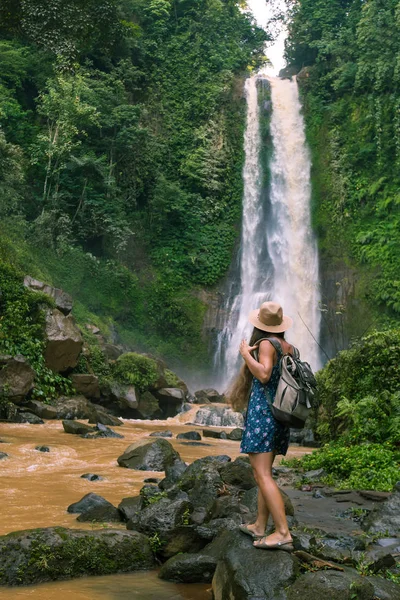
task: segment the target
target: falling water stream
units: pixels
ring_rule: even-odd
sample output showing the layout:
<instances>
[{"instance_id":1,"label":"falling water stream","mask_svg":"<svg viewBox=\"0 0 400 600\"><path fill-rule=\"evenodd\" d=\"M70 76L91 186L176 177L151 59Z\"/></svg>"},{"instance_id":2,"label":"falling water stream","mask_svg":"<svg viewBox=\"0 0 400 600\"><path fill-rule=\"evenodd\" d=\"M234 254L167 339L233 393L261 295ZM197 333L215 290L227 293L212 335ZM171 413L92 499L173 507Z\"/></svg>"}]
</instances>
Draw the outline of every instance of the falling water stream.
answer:
<instances>
[{"instance_id":1,"label":"falling water stream","mask_svg":"<svg viewBox=\"0 0 400 600\"><path fill-rule=\"evenodd\" d=\"M251 329L247 319L250 310L258 308L263 301L273 300L282 304L285 313L293 318L294 325L287 335L288 340L299 348L302 358L309 361L315 370L320 367L318 340L320 328L318 258L316 242L312 231L310 215L311 186L310 177L311 162L306 142L304 125L296 80L281 79L260 74L246 80L247 120L244 142L245 152L245 162L243 171L244 189L241 244L240 249L240 285L231 285L225 304L225 324L219 335L215 360L218 387L225 389L240 365L238 350L241 339L249 336ZM265 186L261 155L265 142L261 136L261 117L270 110L270 135L272 142L272 155L267 166L269 185ZM271 102L260 101L259 90L269 85Z\"/></svg>"}]
</instances>

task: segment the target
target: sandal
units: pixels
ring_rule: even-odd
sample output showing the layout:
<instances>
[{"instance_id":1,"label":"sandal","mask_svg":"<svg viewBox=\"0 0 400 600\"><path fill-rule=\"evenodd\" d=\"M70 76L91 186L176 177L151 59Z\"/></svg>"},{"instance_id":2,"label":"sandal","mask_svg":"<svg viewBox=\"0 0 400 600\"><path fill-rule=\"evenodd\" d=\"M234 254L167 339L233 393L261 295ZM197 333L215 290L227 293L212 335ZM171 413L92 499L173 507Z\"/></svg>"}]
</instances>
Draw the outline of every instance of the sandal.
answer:
<instances>
[{"instance_id":1,"label":"sandal","mask_svg":"<svg viewBox=\"0 0 400 600\"><path fill-rule=\"evenodd\" d=\"M262 537L261 539L255 541L253 544L254 547L257 548L272 550L278 549L279 550L283 550L289 552L290 552L294 551L293 540L290 540L286 542L281 541L273 544L269 544L261 541Z\"/></svg>"},{"instance_id":2,"label":"sandal","mask_svg":"<svg viewBox=\"0 0 400 600\"><path fill-rule=\"evenodd\" d=\"M265 535L266 534L258 535L256 534L250 530L248 528L246 525L240 525L239 528L239 530L249 536L254 540L261 540Z\"/></svg>"}]
</instances>

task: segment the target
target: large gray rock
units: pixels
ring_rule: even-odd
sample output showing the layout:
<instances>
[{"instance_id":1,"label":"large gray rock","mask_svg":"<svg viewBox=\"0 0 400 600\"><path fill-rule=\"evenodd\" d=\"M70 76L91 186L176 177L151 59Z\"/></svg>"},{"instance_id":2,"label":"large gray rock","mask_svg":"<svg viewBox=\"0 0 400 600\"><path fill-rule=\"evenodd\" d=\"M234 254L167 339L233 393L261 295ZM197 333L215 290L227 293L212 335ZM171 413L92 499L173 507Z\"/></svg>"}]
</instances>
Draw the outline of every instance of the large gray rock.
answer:
<instances>
[{"instance_id":1,"label":"large gray rock","mask_svg":"<svg viewBox=\"0 0 400 600\"><path fill-rule=\"evenodd\" d=\"M192 509L191 503L184 499L179 499L175 501L162 497L160 500L149 505L139 512L133 515L126 525L129 530L133 529L150 536L157 534L162 542L166 543L172 538L176 529L182 526L187 516Z\"/></svg>"},{"instance_id":2,"label":"large gray rock","mask_svg":"<svg viewBox=\"0 0 400 600\"><path fill-rule=\"evenodd\" d=\"M0 585L25 585L53 580L59 580L86 575L98 575L152 569L155 563L149 540L143 535L135 531L105 530L71 530L58 527L17 532L0 537Z\"/></svg>"},{"instance_id":3,"label":"large gray rock","mask_svg":"<svg viewBox=\"0 0 400 600\"><path fill-rule=\"evenodd\" d=\"M219 472L223 482L234 486L244 490L249 490L257 485L253 473L251 465L240 457L238 457L235 461L227 464L222 467Z\"/></svg>"},{"instance_id":4,"label":"large gray rock","mask_svg":"<svg viewBox=\"0 0 400 600\"><path fill-rule=\"evenodd\" d=\"M159 487L164 490L170 489L173 486L180 480L183 474L186 470L187 466L185 462L181 460L177 460L171 465L166 467L165 472L166 477L160 482Z\"/></svg>"},{"instance_id":5,"label":"large gray rock","mask_svg":"<svg viewBox=\"0 0 400 600\"><path fill-rule=\"evenodd\" d=\"M113 505L104 498L94 493L89 493L84 496L78 501L68 506L67 512L72 513L84 513L89 511L100 506L105 507L113 507Z\"/></svg>"},{"instance_id":6,"label":"large gray rock","mask_svg":"<svg viewBox=\"0 0 400 600\"><path fill-rule=\"evenodd\" d=\"M320 600L324 598L331 600L373 600L374 596L374 586L365 577L361 577L354 569L348 569L344 572L331 570L305 573L299 577L296 581L287 591L287 600Z\"/></svg>"},{"instance_id":7,"label":"large gray rock","mask_svg":"<svg viewBox=\"0 0 400 600\"><path fill-rule=\"evenodd\" d=\"M45 338L45 351L44 353L46 365L55 372L60 373L76 366L83 346L83 340L80 332L71 315L66 316L57 309L49 309L46 313Z\"/></svg>"},{"instance_id":8,"label":"large gray rock","mask_svg":"<svg viewBox=\"0 0 400 600\"><path fill-rule=\"evenodd\" d=\"M194 395L196 400L196 403L200 404L205 403L225 403L225 396L214 389L208 388L209 389L204 389L196 391Z\"/></svg>"},{"instance_id":9,"label":"large gray rock","mask_svg":"<svg viewBox=\"0 0 400 600\"><path fill-rule=\"evenodd\" d=\"M124 424L121 420L107 412L104 408L99 407L95 406L92 411L89 418L89 423L96 424L100 424L106 426L120 426Z\"/></svg>"},{"instance_id":10,"label":"large gray rock","mask_svg":"<svg viewBox=\"0 0 400 600\"><path fill-rule=\"evenodd\" d=\"M43 403L39 401L35 400L31 400L27 406L27 409L34 414L43 419L58 419L58 412L57 407Z\"/></svg>"},{"instance_id":11,"label":"large gray rock","mask_svg":"<svg viewBox=\"0 0 400 600\"><path fill-rule=\"evenodd\" d=\"M400 585L388 580L375 576L371 576L366 579L373 585L374 589L374 597L379 598L379 600L400 600Z\"/></svg>"},{"instance_id":12,"label":"large gray rock","mask_svg":"<svg viewBox=\"0 0 400 600\"><path fill-rule=\"evenodd\" d=\"M112 382L110 388L110 395L115 406L115 410L122 416L127 418L142 419L149 419L162 418L163 415L156 397L148 391L141 393L133 386L123 385L116 382Z\"/></svg>"},{"instance_id":13,"label":"large gray rock","mask_svg":"<svg viewBox=\"0 0 400 600\"><path fill-rule=\"evenodd\" d=\"M72 374L71 377L72 384L78 394L81 394L88 398L100 398L100 392L99 381L97 376L92 374Z\"/></svg>"},{"instance_id":14,"label":"large gray rock","mask_svg":"<svg viewBox=\"0 0 400 600\"><path fill-rule=\"evenodd\" d=\"M208 510L222 489L224 484L219 473L219 467L224 464L212 457L205 457L195 461L186 469L181 478L178 485L183 491L187 492L192 503L195 508L203 507Z\"/></svg>"},{"instance_id":15,"label":"large gray rock","mask_svg":"<svg viewBox=\"0 0 400 600\"><path fill-rule=\"evenodd\" d=\"M139 394L134 386L123 385L114 381L111 383L110 390L111 398L115 401L121 410L134 410L138 408L139 402Z\"/></svg>"},{"instance_id":16,"label":"large gray rock","mask_svg":"<svg viewBox=\"0 0 400 600\"><path fill-rule=\"evenodd\" d=\"M186 399L186 393L182 389L178 388L172 388L164 387L166 388L161 388L154 392L159 402L159 406L162 412L163 418L167 418L176 416L180 412L181 408L184 403Z\"/></svg>"},{"instance_id":17,"label":"large gray rock","mask_svg":"<svg viewBox=\"0 0 400 600\"><path fill-rule=\"evenodd\" d=\"M243 415L241 413L235 412L232 409L225 406L212 405L210 406L202 407L196 412L194 423L198 425L213 426L222 427L220 426L235 427L243 427L244 423Z\"/></svg>"},{"instance_id":18,"label":"large gray rock","mask_svg":"<svg viewBox=\"0 0 400 600\"><path fill-rule=\"evenodd\" d=\"M286 600L286 588L294 582L299 568L298 560L292 554L282 551L267 552L254 548L250 537L242 535L239 531L232 531L225 538L226 545L218 564L212 583L214 600L225 600L229 599L240 600ZM300 598L309 600L309 596L305 594Z\"/></svg>"},{"instance_id":19,"label":"large gray rock","mask_svg":"<svg viewBox=\"0 0 400 600\"><path fill-rule=\"evenodd\" d=\"M35 372L23 356L17 355L13 357L9 356L0 357L0 396L4 396L15 403L19 403L24 400L25 396L31 391L34 386Z\"/></svg>"},{"instance_id":20,"label":"large gray rock","mask_svg":"<svg viewBox=\"0 0 400 600\"><path fill-rule=\"evenodd\" d=\"M371 511L366 519L363 523L363 529L371 533L376 533L385 532L391 535L395 536L399 535L400 529L400 480L395 487L392 495L386 500L378 505Z\"/></svg>"},{"instance_id":21,"label":"large gray rock","mask_svg":"<svg viewBox=\"0 0 400 600\"><path fill-rule=\"evenodd\" d=\"M25 423L34 424L44 424L44 422L41 418L31 412L23 411L17 414L13 420L13 422Z\"/></svg>"},{"instance_id":22,"label":"large gray rock","mask_svg":"<svg viewBox=\"0 0 400 600\"><path fill-rule=\"evenodd\" d=\"M73 304L73 300L71 295L58 288L53 287L47 284L37 280L27 275L24 279L24 286L33 291L37 292L41 292L51 297L54 301L57 309L65 315L67 315L71 312Z\"/></svg>"},{"instance_id":23,"label":"large gray rock","mask_svg":"<svg viewBox=\"0 0 400 600\"><path fill-rule=\"evenodd\" d=\"M201 436L199 432L197 431L189 431L187 432L180 433L175 437L178 439L198 440L201 440Z\"/></svg>"},{"instance_id":24,"label":"large gray rock","mask_svg":"<svg viewBox=\"0 0 400 600\"><path fill-rule=\"evenodd\" d=\"M118 508L121 513L126 521L128 521L137 515L140 511L142 507L142 503L143 499L142 496L136 496L132 497L128 497L123 499L118 506Z\"/></svg>"},{"instance_id":25,"label":"large gray rock","mask_svg":"<svg viewBox=\"0 0 400 600\"><path fill-rule=\"evenodd\" d=\"M169 581L180 583L211 583L217 564L217 560L213 557L208 555L187 553L183 553L172 557L163 565L159 573L159 578Z\"/></svg>"},{"instance_id":26,"label":"large gray rock","mask_svg":"<svg viewBox=\"0 0 400 600\"><path fill-rule=\"evenodd\" d=\"M121 522L123 519L121 514L117 508L112 505L100 505L92 508L84 512L77 517L77 522Z\"/></svg>"},{"instance_id":27,"label":"large gray rock","mask_svg":"<svg viewBox=\"0 0 400 600\"><path fill-rule=\"evenodd\" d=\"M94 428L87 425L74 420L63 420L62 423L65 433L79 435L84 435L90 433L94 433Z\"/></svg>"},{"instance_id":28,"label":"large gray rock","mask_svg":"<svg viewBox=\"0 0 400 600\"><path fill-rule=\"evenodd\" d=\"M89 419L93 414L95 408L93 404L83 396L73 396L71 397L61 397L56 401L57 418L69 420L78 419Z\"/></svg>"},{"instance_id":29,"label":"large gray rock","mask_svg":"<svg viewBox=\"0 0 400 600\"><path fill-rule=\"evenodd\" d=\"M140 442L130 445L125 451L117 460L120 466L133 469L149 471L164 471L168 466L172 466L176 460L180 460L179 454L175 451L173 447L167 440L161 438L151 442Z\"/></svg>"}]
</instances>

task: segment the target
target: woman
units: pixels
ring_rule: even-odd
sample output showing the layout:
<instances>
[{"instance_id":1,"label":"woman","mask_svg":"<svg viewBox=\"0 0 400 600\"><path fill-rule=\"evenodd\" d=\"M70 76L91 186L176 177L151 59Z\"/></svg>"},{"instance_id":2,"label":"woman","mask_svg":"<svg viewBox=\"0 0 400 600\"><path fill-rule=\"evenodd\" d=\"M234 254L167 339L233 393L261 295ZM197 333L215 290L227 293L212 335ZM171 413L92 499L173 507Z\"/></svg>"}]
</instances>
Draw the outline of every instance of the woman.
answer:
<instances>
[{"instance_id":1,"label":"woman","mask_svg":"<svg viewBox=\"0 0 400 600\"><path fill-rule=\"evenodd\" d=\"M240 352L245 362L238 377L229 394L230 402L235 410L243 410L248 405L241 447L241 453L248 453L258 487L258 513L255 523L241 526L240 530L254 538L253 544L256 548L271 549L293 550L292 539L288 527L283 500L279 489L272 476L272 465L277 454L286 454L289 442L289 428L274 419L270 407L269 401L273 401L279 379L279 360L284 353L293 354L293 348L284 338L284 332L292 326L292 318L283 315L282 307L274 302L264 302L258 310L251 311L249 321L255 326L249 344L243 339L240 346ZM270 514L275 524L275 530L270 536L265 533Z\"/></svg>"}]
</instances>

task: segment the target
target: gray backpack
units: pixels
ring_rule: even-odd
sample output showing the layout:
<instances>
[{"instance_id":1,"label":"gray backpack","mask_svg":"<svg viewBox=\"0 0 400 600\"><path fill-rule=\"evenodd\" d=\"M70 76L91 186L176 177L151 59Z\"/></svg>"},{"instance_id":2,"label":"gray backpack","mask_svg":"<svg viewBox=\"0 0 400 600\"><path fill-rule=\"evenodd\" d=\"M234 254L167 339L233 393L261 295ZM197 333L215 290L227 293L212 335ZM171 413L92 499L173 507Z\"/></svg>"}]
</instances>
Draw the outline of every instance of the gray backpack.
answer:
<instances>
[{"instance_id":1,"label":"gray backpack","mask_svg":"<svg viewBox=\"0 0 400 600\"><path fill-rule=\"evenodd\" d=\"M275 419L288 427L299 428L303 428L312 408L316 400L316 394L317 382L310 366L307 362L301 361L299 352L297 348L293 347L293 356L289 354L283 354L281 345L277 339L271 338L263 338L258 344L265 339L271 343L277 352L279 365L280 377L274 399L270 397L269 389L266 389L267 398L270 404L272 413Z\"/></svg>"}]
</instances>

